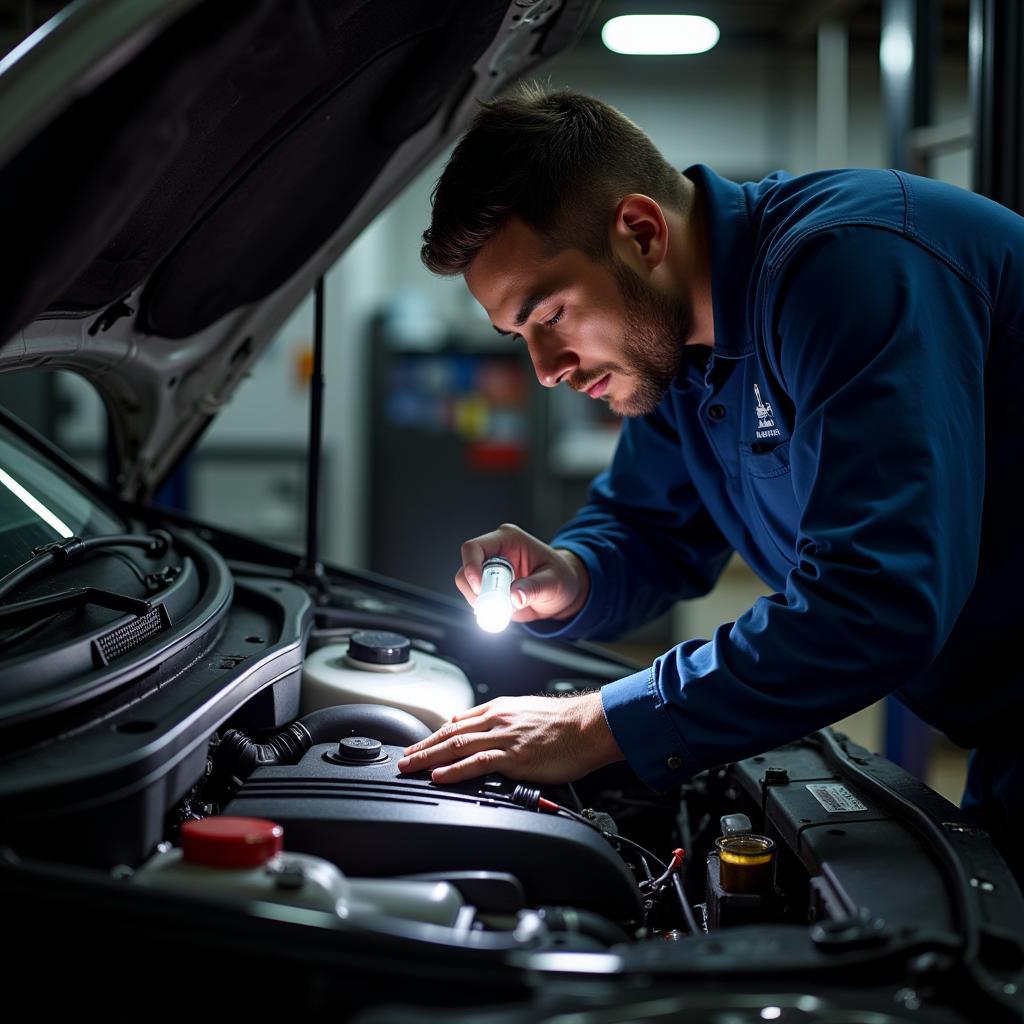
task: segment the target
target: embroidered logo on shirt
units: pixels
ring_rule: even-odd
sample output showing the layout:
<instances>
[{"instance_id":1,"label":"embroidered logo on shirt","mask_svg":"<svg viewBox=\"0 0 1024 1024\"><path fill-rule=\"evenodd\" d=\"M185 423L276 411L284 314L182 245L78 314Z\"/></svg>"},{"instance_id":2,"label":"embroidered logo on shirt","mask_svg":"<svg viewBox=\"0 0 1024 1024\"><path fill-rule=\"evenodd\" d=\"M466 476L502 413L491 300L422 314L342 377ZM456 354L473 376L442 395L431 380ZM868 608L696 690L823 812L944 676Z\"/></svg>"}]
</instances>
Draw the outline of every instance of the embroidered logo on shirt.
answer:
<instances>
[{"instance_id":1,"label":"embroidered logo on shirt","mask_svg":"<svg viewBox=\"0 0 1024 1024\"><path fill-rule=\"evenodd\" d=\"M763 401L758 385L754 383L754 389L756 404L755 409L758 420L758 428L756 435L758 439L765 439L780 436L780 430L776 428L771 404Z\"/></svg>"}]
</instances>

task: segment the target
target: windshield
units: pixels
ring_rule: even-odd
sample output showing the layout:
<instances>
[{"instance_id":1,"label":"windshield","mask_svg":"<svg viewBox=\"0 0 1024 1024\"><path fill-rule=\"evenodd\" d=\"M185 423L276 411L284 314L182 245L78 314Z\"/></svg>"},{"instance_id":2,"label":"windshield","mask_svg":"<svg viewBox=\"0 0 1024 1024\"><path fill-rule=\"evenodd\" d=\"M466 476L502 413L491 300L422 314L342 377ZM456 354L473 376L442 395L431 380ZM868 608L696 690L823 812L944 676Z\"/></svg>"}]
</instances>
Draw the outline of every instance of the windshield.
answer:
<instances>
[{"instance_id":1,"label":"windshield","mask_svg":"<svg viewBox=\"0 0 1024 1024\"><path fill-rule=\"evenodd\" d=\"M30 559L34 548L74 536L85 538L96 535L123 531L124 525L33 449L0 423L0 577Z\"/></svg>"}]
</instances>

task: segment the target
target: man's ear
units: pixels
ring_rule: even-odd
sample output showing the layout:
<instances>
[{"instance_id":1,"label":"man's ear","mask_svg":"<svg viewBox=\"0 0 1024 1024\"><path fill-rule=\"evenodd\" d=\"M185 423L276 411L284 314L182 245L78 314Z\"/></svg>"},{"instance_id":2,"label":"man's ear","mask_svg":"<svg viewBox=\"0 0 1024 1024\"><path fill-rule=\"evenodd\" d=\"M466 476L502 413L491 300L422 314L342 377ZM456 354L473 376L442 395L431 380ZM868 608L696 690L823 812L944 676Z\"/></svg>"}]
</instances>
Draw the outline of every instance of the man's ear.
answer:
<instances>
[{"instance_id":1,"label":"man's ear","mask_svg":"<svg viewBox=\"0 0 1024 1024\"><path fill-rule=\"evenodd\" d=\"M628 262L639 261L649 272L660 265L668 253L668 225L660 205L650 197L635 193L624 197L616 207L612 229L612 247Z\"/></svg>"}]
</instances>

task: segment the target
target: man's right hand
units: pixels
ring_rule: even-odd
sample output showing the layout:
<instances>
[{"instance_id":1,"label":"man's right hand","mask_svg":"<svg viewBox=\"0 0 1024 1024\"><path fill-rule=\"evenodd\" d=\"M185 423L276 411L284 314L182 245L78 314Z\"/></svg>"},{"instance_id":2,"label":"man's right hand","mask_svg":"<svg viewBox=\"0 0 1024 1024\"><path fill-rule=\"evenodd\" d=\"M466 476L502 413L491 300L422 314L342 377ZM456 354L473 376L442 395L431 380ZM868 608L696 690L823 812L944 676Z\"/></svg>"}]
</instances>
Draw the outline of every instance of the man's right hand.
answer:
<instances>
[{"instance_id":1,"label":"man's right hand","mask_svg":"<svg viewBox=\"0 0 1024 1024\"><path fill-rule=\"evenodd\" d=\"M487 557L500 556L511 562L516 577L512 585L513 621L524 622L547 619L568 619L575 615L584 604L589 590L589 576L583 563L573 552L553 548L513 524L503 524L494 531L467 541L461 547L462 565L455 578L456 585L471 606L475 604L481 583L483 562Z\"/></svg>"}]
</instances>

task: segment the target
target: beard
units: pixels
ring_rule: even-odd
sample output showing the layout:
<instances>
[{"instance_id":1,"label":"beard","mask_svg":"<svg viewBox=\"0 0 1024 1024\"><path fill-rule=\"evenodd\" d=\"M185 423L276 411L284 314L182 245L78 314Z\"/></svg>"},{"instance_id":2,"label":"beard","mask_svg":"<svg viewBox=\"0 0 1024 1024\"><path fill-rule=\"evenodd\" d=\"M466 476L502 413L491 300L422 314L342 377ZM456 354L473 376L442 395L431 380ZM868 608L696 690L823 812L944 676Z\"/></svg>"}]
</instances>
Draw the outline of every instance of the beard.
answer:
<instances>
[{"instance_id":1,"label":"beard","mask_svg":"<svg viewBox=\"0 0 1024 1024\"><path fill-rule=\"evenodd\" d=\"M678 372L683 359L683 347L693 328L693 309L691 300L665 295L649 286L624 261L614 258L609 268L615 279L625 308L624 333L621 344L622 358L619 364L609 364L587 375L587 379L571 380L569 384L578 390L585 390L607 373L615 371L633 383L633 389L626 397L618 400L609 399L609 408L617 415L624 417L642 416L652 412L661 402Z\"/></svg>"}]
</instances>

